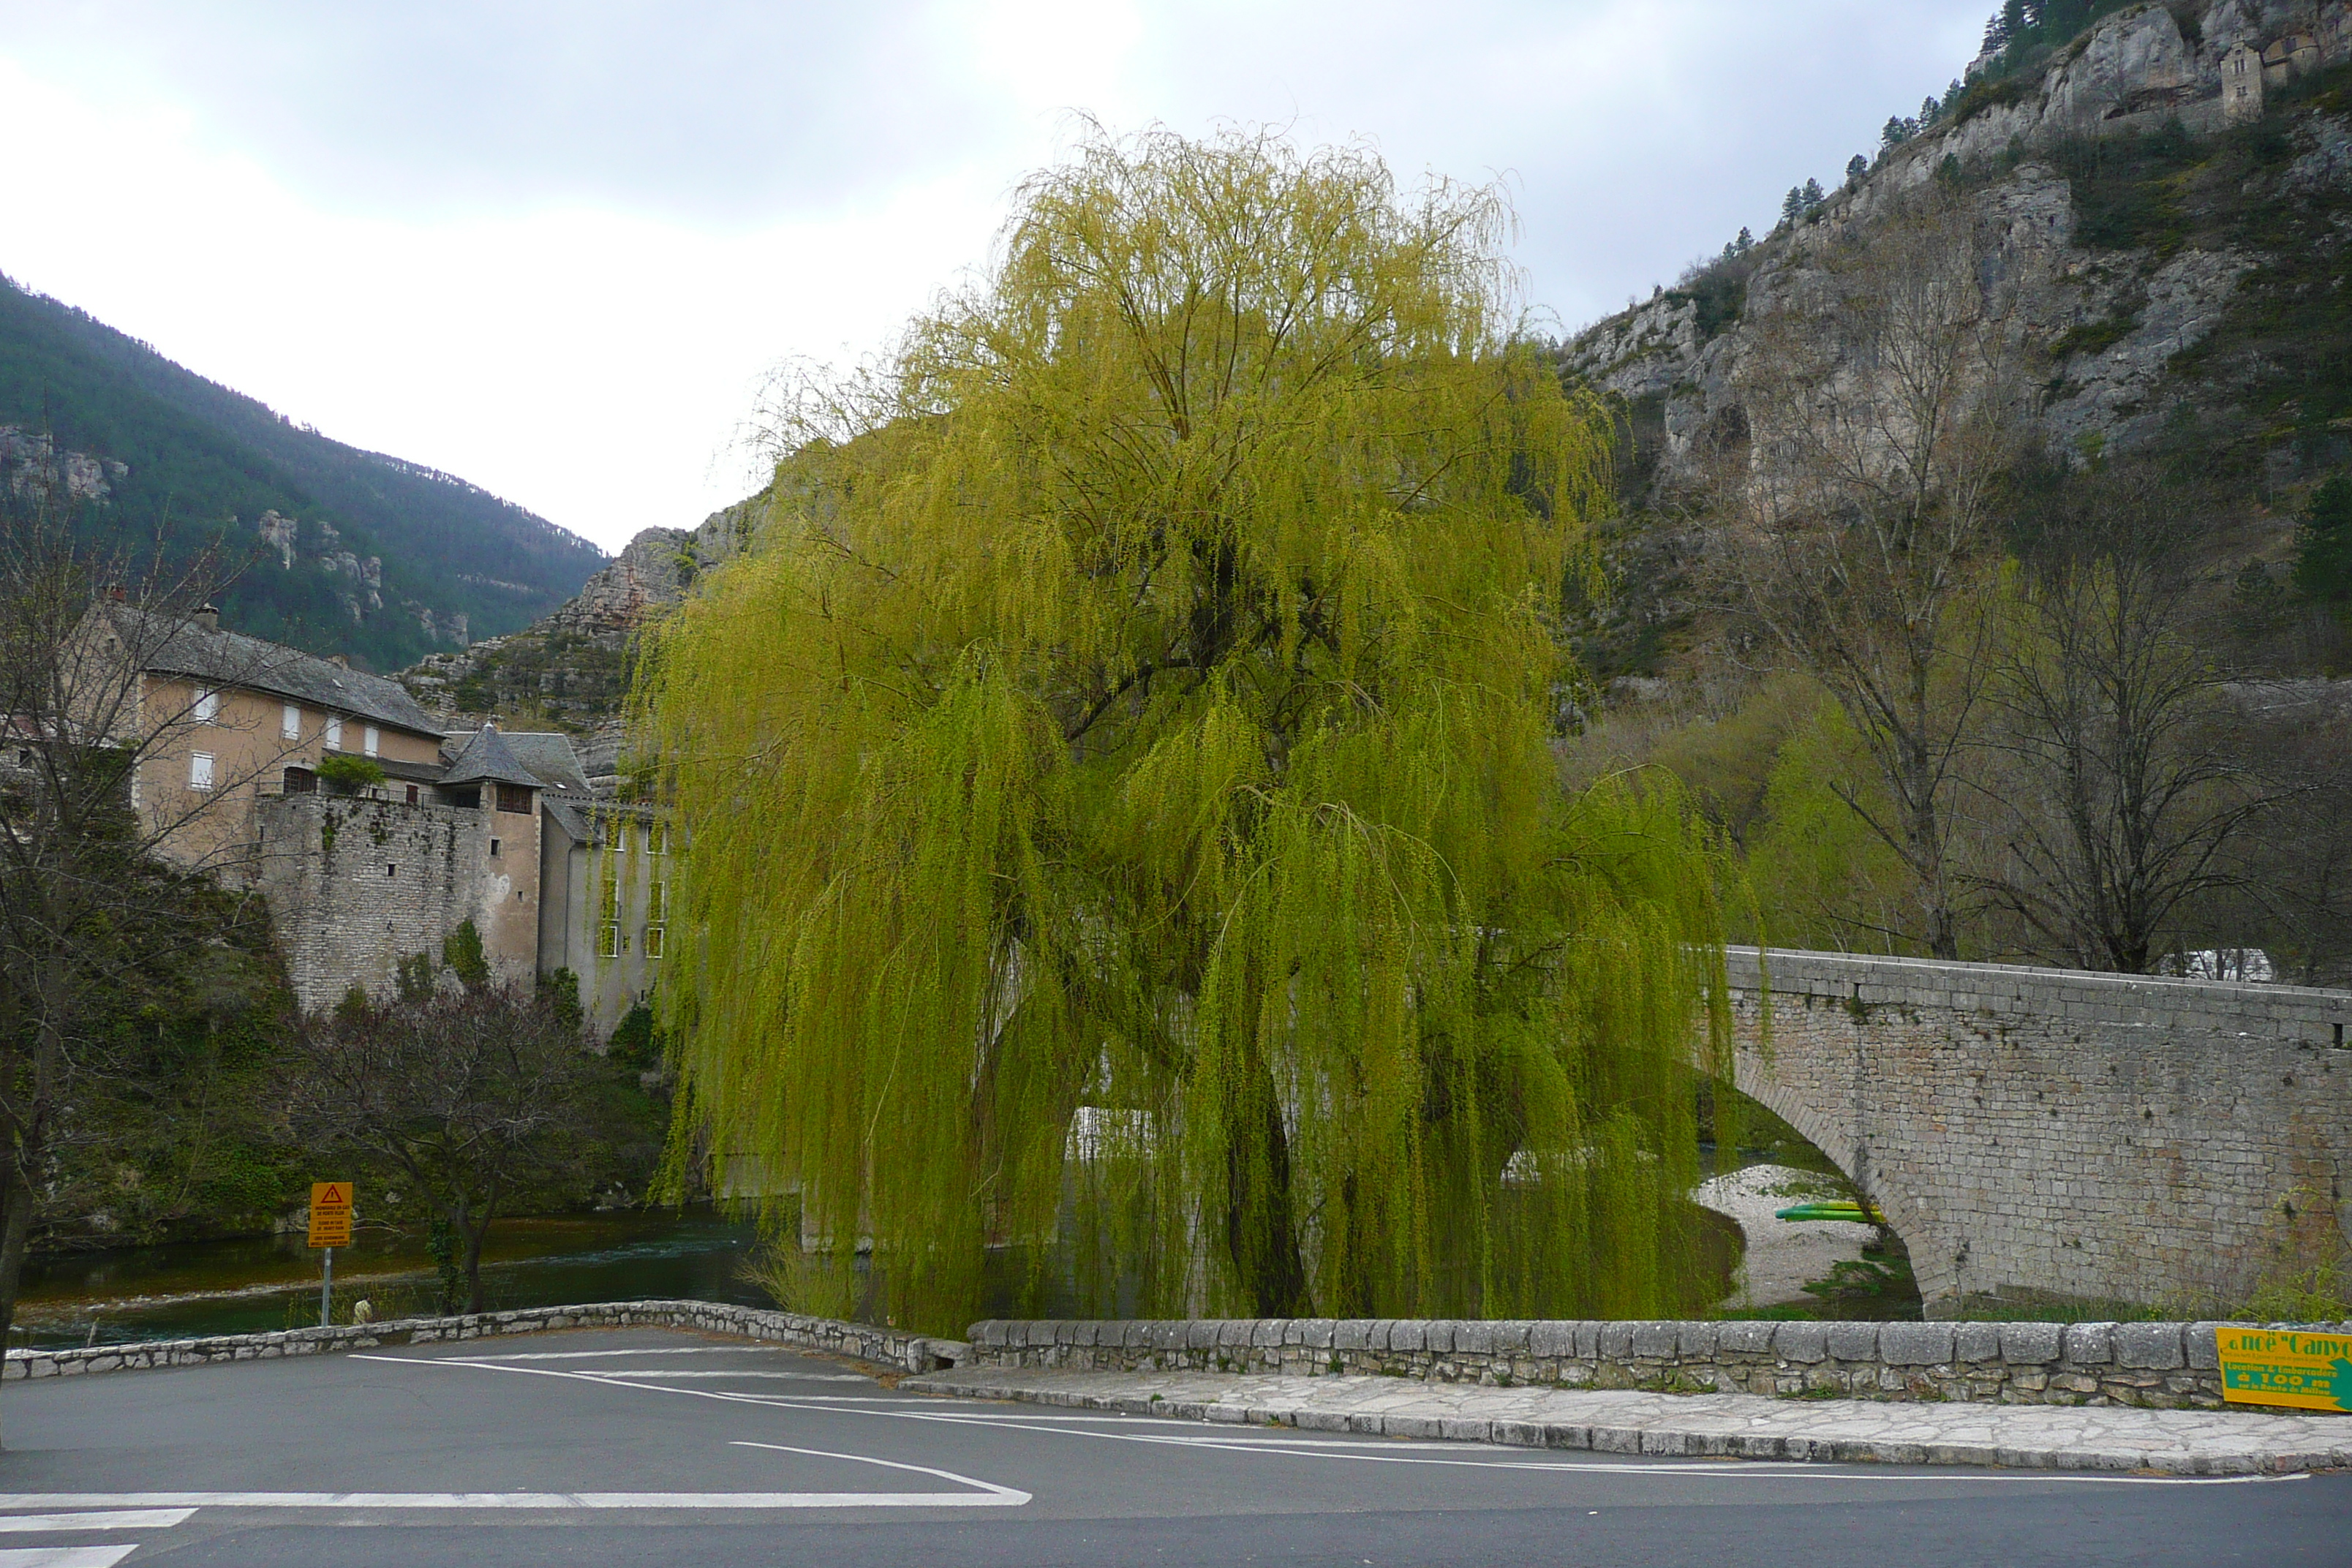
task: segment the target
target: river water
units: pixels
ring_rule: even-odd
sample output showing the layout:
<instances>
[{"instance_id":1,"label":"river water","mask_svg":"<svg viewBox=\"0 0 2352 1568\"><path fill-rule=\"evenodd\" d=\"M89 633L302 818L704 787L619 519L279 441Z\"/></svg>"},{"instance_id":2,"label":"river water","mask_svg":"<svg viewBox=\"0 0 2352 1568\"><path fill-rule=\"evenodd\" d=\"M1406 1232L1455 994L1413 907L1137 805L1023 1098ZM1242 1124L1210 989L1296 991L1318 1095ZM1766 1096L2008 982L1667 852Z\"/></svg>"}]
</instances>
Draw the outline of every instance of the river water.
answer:
<instances>
[{"instance_id":1,"label":"river water","mask_svg":"<svg viewBox=\"0 0 2352 1568\"><path fill-rule=\"evenodd\" d=\"M278 1330L318 1323L321 1258L297 1235L175 1244L61 1256L28 1261L11 1343L16 1347L118 1342ZM757 1239L755 1227L720 1214L689 1212L503 1218L493 1223L483 1252L486 1306L490 1310L622 1300L682 1298L762 1306L773 1302L740 1271ZM368 1299L378 1320L436 1310L436 1270L420 1234L362 1230L353 1247L335 1250L334 1317L348 1322L352 1302Z\"/></svg>"}]
</instances>

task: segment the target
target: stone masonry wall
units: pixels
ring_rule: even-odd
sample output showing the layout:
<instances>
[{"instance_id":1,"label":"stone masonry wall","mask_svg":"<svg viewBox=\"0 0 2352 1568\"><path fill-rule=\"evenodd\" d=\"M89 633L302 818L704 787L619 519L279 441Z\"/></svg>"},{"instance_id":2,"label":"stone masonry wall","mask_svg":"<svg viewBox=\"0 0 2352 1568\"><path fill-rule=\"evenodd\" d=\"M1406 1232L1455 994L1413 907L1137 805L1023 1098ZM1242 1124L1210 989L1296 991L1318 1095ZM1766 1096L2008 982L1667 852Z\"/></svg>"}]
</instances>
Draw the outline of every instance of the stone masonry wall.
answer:
<instances>
[{"instance_id":1,"label":"stone masonry wall","mask_svg":"<svg viewBox=\"0 0 2352 1568\"><path fill-rule=\"evenodd\" d=\"M1958 1315L1972 1298L2057 1299L2191 1307L2240 1293L2281 1259L2321 1258L2352 1238L2352 1051L2343 1049L2352 993L1781 951L1736 950L1731 955L1740 1088L1794 1124L1879 1204L1907 1247L1930 1315Z\"/></svg>"},{"instance_id":2,"label":"stone masonry wall","mask_svg":"<svg viewBox=\"0 0 2352 1568\"><path fill-rule=\"evenodd\" d=\"M1988 1403L2216 1407L2222 1402L2213 1323L1626 1321L1486 1321L1298 1319L1154 1321L986 1321L971 1325L969 1350L958 1367L1151 1372L1186 1370L1303 1375L1357 1374L1501 1384Z\"/></svg>"},{"instance_id":3,"label":"stone masonry wall","mask_svg":"<svg viewBox=\"0 0 2352 1568\"><path fill-rule=\"evenodd\" d=\"M398 960L422 952L439 955L443 939L467 918L480 918L483 889L504 880L486 876L492 813L310 793L262 800L262 882L299 1005L306 1011L332 1006L354 983L378 996L389 991ZM529 983L535 960L535 942L525 947L518 967L510 955L496 970L508 982ZM536 893L536 840L504 858L519 867L528 866ZM522 818L508 816L503 822L529 827Z\"/></svg>"},{"instance_id":4,"label":"stone masonry wall","mask_svg":"<svg viewBox=\"0 0 2352 1568\"><path fill-rule=\"evenodd\" d=\"M662 1327L731 1334L851 1357L908 1372L930 1371L957 1361L968 1349L962 1344L868 1325L719 1303L688 1300L645 1300L577 1305L184 1340L58 1350L11 1350L0 1366L0 1377L17 1379L157 1369L354 1351L383 1346L462 1341L575 1328Z\"/></svg>"}]
</instances>

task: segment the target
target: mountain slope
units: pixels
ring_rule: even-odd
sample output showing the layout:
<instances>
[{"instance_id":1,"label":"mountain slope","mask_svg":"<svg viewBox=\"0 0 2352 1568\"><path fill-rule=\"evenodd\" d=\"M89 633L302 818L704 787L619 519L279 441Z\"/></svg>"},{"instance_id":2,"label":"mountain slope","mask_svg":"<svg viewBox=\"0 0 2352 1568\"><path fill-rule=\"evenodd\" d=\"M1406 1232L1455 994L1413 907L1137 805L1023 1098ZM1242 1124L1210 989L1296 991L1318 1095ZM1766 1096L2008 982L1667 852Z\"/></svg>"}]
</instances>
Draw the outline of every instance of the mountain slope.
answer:
<instances>
[{"instance_id":1,"label":"mountain slope","mask_svg":"<svg viewBox=\"0 0 2352 1568\"><path fill-rule=\"evenodd\" d=\"M0 279L0 466L16 481L26 464L56 464L95 520L131 538L145 538L162 522L184 543L222 533L232 559L254 561L224 599L225 616L241 630L389 669L432 650L519 628L572 595L605 559L589 542L452 476L334 441L184 368L83 312Z\"/></svg>"}]
</instances>

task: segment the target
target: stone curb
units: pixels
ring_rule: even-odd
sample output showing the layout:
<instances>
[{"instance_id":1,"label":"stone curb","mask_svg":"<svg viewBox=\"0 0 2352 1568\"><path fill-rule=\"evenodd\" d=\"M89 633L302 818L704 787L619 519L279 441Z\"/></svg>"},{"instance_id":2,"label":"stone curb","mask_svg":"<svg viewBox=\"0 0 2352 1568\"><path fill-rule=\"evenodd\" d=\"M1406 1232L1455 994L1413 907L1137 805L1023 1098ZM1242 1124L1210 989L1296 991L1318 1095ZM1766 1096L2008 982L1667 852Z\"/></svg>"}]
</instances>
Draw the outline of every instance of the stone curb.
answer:
<instances>
[{"instance_id":1,"label":"stone curb","mask_svg":"<svg viewBox=\"0 0 2352 1568\"><path fill-rule=\"evenodd\" d=\"M440 1342L576 1328L667 1327L718 1332L808 1348L919 1373L952 1363L969 1352L963 1343L867 1325L729 1304L685 1300L648 1300L558 1306L458 1316L403 1319L376 1323L58 1350L9 1350L0 1377L18 1379L166 1368L337 1352L394 1345Z\"/></svg>"},{"instance_id":2,"label":"stone curb","mask_svg":"<svg viewBox=\"0 0 2352 1568\"><path fill-rule=\"evenodd\" d=\"M1003 1400L1163 1418L1646 1457L1819 1463L1965 1466L2077 1471L2152 1471L2179 1476L2280 1475L2352 1468L2352 1426L2340 1442L2313 1438L2305 1417L2255 1413L2128 1412L2125 1419L2150 1428L2139 1440L2113 1428L2078 1440L2032 1429L2061 1413L2044 1407L1946 1405L1932 1418L1869 1400L1790 1403L1742 1395L1687 1397L1545 1390L1454 1390L1453 1409L1433 1400L1418 1410L1386 1380L1351 1376L1323 1379L1086 1377L1006 1379L957 1373L905 1379L902 1390L945 1397ZM1920 1432L1939 1418L1948 1426L1993 1430L1994 1441L1937 1440ZM1507 1401L1523 1408L1482 1415L1470 1405ZM1380 1402L1381 1409L1347 1407L1357 1396ZM1150 1392L1155 1380L1169 1383L1174 1397ZM2190 1432L2188 1426L2219 1424L2227 1431ZM1867 1432L1872 1425L1901 1427L1902 1435ZM1628 1408L1629 1400L1650 1407L1645 1419ZM2011 1441L1997 1430L2006 1421L2017 1429ZM1202 1398L1213 1382L1231 1385ZM1754 1430L1772 1424L1802 1430Z\"/></svg>"}]
</instances>

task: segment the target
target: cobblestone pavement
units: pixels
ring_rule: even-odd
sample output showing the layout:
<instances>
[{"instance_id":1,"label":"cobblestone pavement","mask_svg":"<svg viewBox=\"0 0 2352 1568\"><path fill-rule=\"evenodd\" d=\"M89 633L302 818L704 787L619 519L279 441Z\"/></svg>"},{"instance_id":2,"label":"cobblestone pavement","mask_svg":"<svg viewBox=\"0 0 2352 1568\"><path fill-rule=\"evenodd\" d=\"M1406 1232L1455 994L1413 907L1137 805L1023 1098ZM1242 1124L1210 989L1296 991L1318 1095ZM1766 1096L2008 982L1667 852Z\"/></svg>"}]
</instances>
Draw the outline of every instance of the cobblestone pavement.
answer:
<instances>
[{"instance_id":1,"label":"cobblestone pavement","mask_svg":"<svg viewBox=\"0 0 2352 1568\"><path fill-rule=\"evenodd\" d=\"M908 1392L1011 1400L1223 1422L1641 1455L2159 1472L2177 1475L2274 1474L2352 1468L2352 1417L2254 1411L1790 1399L1739 1394L1678 1394L1438 1384L1366 1376L1292 1377L1194 1373L1085 1373L989 1371L906 1379L899 1386Z\"/></svg>"}]
</instances>

